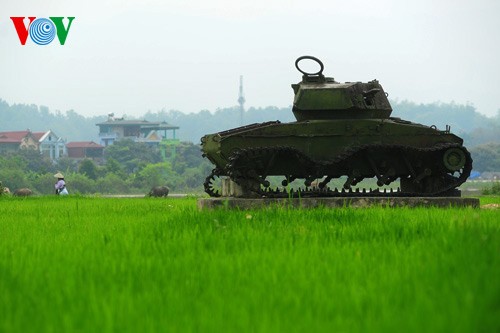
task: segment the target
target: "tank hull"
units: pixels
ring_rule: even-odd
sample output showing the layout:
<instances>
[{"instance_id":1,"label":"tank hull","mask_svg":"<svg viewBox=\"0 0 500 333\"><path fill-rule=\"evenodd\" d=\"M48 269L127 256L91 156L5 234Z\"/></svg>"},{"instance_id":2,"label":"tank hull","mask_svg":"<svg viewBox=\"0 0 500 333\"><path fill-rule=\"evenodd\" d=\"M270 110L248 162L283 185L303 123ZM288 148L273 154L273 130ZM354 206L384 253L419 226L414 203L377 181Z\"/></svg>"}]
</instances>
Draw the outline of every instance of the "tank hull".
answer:
<instances>
[{"instance_id":1,"label":"tank hull","mask_svg":"<svg viewBox=\"0 0 500 333\"><path fill-rule=\"evenodd\" d=\"M262 185L266 186L266 176L282 176L286 179L304 179L307 186L315 180L328 183L331 179L347 176L348 180L344 186L347 190L365 178L376 177L380 186L391 184L395 179L400 179L403 192L409 195L438 195L452 190L469 175L471 162L470 155L462 145L463 140L448 131L440 131L435 128L413 123L395 118L383 119L341 120L316 120L286 123L272 122L257 124L204 136L202 140L202 152L216 167L218 175L228 176L241 185L255 189Z\"/></svg>"},{"instance_id":2,"label":"tank hull","mask_svg":"<svg viewBox=\"0 0 500 333\"><path fill-rule=\"evenodd\" d=\"M430 147L438 144L451 143L462 145L463 140L455 135L445 131L441 131L427 126L394 119L367 119L354 122L350 120L320 120L288 123L270 122L237 128L233 130L207 135L202 138L202 152L219 168L224 170L229 162L229 157L237 150L243 148L276 147L292 147L298 150L311 159L319 161L329 161L352 148L369 144L376 145L400 145L418 148ZM283 174L277 170L276 174Z\"/></svg>"}]
</instances>

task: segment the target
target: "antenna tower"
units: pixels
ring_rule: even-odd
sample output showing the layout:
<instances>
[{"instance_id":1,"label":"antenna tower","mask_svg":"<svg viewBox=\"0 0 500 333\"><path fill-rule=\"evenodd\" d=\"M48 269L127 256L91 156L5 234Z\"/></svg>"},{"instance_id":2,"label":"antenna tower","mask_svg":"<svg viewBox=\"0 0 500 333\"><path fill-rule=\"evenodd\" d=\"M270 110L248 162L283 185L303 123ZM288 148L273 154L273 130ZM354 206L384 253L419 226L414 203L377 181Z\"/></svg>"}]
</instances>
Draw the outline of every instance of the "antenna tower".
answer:
<instances>
[{"instance_id":1,"label":"antenna tower","mask_svg":"<svg viewBox=\"0 0 500 333\"><path fill-rule=\"evenodd\" d=\"M244 76L240 75L239 95L238 101L240 110L240 124L242 127L243 123L244 111L244 106L245 100L243 90L243 77Z\"/></svg>"}]
</instances>

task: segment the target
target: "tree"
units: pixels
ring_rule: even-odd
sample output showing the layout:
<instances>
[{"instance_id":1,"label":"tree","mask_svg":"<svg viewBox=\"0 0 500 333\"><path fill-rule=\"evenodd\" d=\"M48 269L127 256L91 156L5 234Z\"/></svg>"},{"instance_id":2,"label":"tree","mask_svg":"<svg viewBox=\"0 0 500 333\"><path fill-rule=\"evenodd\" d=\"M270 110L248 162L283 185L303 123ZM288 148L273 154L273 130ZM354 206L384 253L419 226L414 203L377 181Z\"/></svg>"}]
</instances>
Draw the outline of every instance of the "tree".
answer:
<instances>
[{"instance_id":1,"label":"tree","mask_svg":"<svg viewBox=\"0 0 500 333\"><path fill-rule=\"evenodd\" d=\"M105 177L99 178L96 182L96 188L99 193L119 193L121 194L130 193L130 186L127 182L125 178L113 173L108 173Z\"/></svg>"},{"instance_id":2,"label":"tree","mask_svg":"<svg viewBox=\"0 0 500 333\"><path fill-rule=\"evenodd\" d=\"M0 169L0 180L3 184L3 186L8 187L12 192L17 189L26 187L30 187L30 183L27 179L25 173L21 170L13 168L14 169Z\"/></svg>"},{"instance_id":3,"label":"tree","mask_svg":"<svg viewBox=\"0 0 500 333\"><path fill-rule=\"evenodd\" d=\"M489 143L489 144L480 145L470 149L471 154L473 161L473 166L474 170L481 172L488 171L500 171L500 144Z\"/></svg>"},{"instance_id":4,"label":"tree","mask_svg":"<svg viewBox=\"0 0 500 333\"><path fill-rule=\"evenodd\" d=\"M191 190L196 189L201 191L203 187L203 183L208 174L204 172L201 168L187 168L182 175L179 176L179 181L176 185L178 190L182 189L183 190Z\"/></svg>"},{"instance_id":5,"label":"tree","mask_svg":"<svg viewBox=\"0 0 500 333\"><path fill-rule=\"evenodd\" d=\"M85 175L89 178L95 181L98 177L98 169L97 167L92 160L88 159L84 159L80 164L79 167L78 172Z\"/></svg>"},{"instance_id":6,"label":"tree","mask_svg":"<svg viewBox=\"0 0 500 333\"><path fill-rule=\"evenodd\" d=\"M17 167L27 172L43 173L52 172L55 170L52 161L48 157L41 154L38 150L30 149L21 149L15 152L10 152L8 155L9 158L15 159L18 164Z\"/></svg>"},{"instance_id":7,"label":"tree","mask_svg":"<svg viewBox=\"0 0 500 333\"><path fill-rule=\"evenodd\" d=\"M145 188L150 188L154 186L159 186L164 185L168 183L174 183L176 180L176 175L172 170L170 163L163 162L161 163L149 164L142 169L139 173L139 179Z\"/></svg>"},{"instance_id":8,"label":"tree","mask_svg":"<svg viewBox=\"0 0 500 333\"><path fill-rule=\"evenodd\" d=\"M96 193L95 181L89 178L85 174L72 173L67 175L66 175L65 179L68 190L71 194L75 193L86 194Z\"/></svg>"},{"instance_id":9,"label":"tree","mask_svg":"<svg viewBox=\"0 0 500 333\"><path fill-rule=\"evenodd\" d=\"M31 183L34 189L41 194L47 194L45 195L54 194L55 192L55 188L54 186L57 179L54 178L53 173L47 173L45 174L40 174L31 181Z\"/></svg>"},{"instance_id":10,"label":"tree","mask_svg":"<svg viewBox=\"0 0 500 333\"><path fill-rule=\"evenodd\" d=\"M108 174L113 174L124 179L125 177L126 179L126 174L118 161L111 157L109 157L106 161L105 168L105 172Z\"/></svg>"},{"instance_id":11,"label":"tree","mask_svg":"<svg viewBox=\"0 0 500 333\"><path fill-rule=\"evenodd\" d=\"M78 164L76 159L65 157L61 157L63 158L58 159L56 165L56 169L64 174L67 173L73 172L77 172L78 170Z\"/></svg>"},{"instance_id":12,"label":"tree","mask_svg":"<svg viewBox=\"0 0 500 333\"><path fill-rule=\"evenodd\" d=\"M117 141L112 145L105 148L104 155L106 159L112 158L119 162L128 174L139 171L147 165L161 162L161 156L157 148L148 145L144 143L138 143L128 139Z\"/></svg>"},{"instance_id":13,"label":"tree","mask_svg":"<svg viewBox=\"0 0 500 333\"><path fill-rule=\"evenodd\" d=\"M184 173L185 169L190 168L198 168L205 163L209 163L207 159L202 157L201 152L201 145L196 145L190 142L181 142L176 148L177 154L172 166L174 171L180 174Z\"/></svg>"}]
</instances>

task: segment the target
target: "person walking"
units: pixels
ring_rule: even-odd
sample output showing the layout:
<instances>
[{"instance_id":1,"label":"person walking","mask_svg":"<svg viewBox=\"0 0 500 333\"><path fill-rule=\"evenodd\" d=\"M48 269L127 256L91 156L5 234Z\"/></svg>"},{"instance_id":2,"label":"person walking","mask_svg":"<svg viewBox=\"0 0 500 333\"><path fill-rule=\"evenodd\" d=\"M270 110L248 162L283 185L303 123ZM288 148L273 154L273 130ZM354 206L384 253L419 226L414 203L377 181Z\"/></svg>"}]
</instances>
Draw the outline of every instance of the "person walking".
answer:
<instances>
[{"instance_id":1,"label":"person walking","mask_svg":"<svg viewBox=\"0 0 500 333\"><path fill-rule=\"evenodd\" d=\"M62 173L59 172L55 174L54 177L58 179L58 180L55 185L55 187L56 195L66 195L70 194L68 193L64 179L64 177Z\"/></svg>"}]
</instances>

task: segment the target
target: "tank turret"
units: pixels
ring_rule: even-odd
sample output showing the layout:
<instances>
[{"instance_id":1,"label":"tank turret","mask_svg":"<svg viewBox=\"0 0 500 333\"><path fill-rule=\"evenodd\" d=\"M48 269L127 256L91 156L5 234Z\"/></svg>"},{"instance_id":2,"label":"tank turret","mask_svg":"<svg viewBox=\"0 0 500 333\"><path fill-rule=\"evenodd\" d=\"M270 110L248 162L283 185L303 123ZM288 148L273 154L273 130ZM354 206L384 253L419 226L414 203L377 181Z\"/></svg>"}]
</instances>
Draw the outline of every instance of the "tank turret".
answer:
<instances>
[{"instance_id":1,"label":"tank turret","mask_svg":"<svg viewBox=\"0 0 500 333\"><path fill-rule=\"evenodd\" d=\"M324 68L323 63L317 58L310 56L302 56L297 59L295 63L296 68L303 74L302 81L297 84L292 84L294 94L293 113L298 121L328 119L352 119L375 118L388 118L392 112L392 108L382 87L376 79L367 83L357 82L350 82L340 83L329 77L325 77L322 73ZM309 59L318 63L320 67L319 71L315 73L309 73L300 68L299 64L301 60Z\"/></svg>"}]
</instances>

